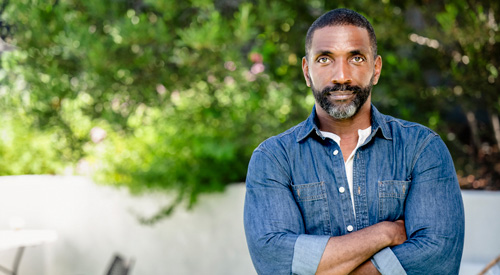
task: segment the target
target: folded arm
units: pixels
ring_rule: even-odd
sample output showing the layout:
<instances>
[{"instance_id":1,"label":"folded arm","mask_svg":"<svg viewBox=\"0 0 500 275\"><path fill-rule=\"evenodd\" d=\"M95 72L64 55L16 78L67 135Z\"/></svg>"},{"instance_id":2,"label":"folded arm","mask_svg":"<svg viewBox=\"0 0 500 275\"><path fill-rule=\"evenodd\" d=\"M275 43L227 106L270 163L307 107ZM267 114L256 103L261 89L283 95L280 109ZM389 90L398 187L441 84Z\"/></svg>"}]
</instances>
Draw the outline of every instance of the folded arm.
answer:
<instances>
[{"instance_id":1,"label":"folded arm","mask_svg":"<svg viewBox=\"0 0 500 275\"><path fill-rule=\"evenodd\" d=\"M244 225L249 249L255 268L259 274L319 274L347 274L362 265L376 274L376 270L368 259L380 250L386 247L402 243L406 238L404 222L383 222L343 236L333 237L321 235L306 235L305 228L302 215L290 189L291 180L289 176L289 172L276 161L276 157L266 151L256 151L252 157L247 176L247 191L245 201Z\"/></svg>"},{"instance_id":2,"label":"folded arm","mask_svg":"<svg viewBox=\"0 0 500 275\"><path fill-rule=\"evenodd\" d=\"M393 253L394 257L374 257L375 263L382 273L392 274L390 269L385 267L393 266L397 260L408 274L458 274L463 247L464 233L464 213L461 194L452 160L445 145L437 135L430 135L426 139L414 161L411 181L412 181L405 204L405 223L408 240L402 244L385 251L386 256Z\"/></svg>"},{"instance_id":3,"label":"folded arm","mask_svg":"<svg viewBox=\"0 0 500 275\"><path fill-rule=\"evenodd\" d=\"M406 234L403 221L397 221L395 222L383 222L376 224L346 235L335 237L331 237L327 245L318 267L317 274L347 274L355 270L361 274L380 274L375 267L368 259L385 247L398 245L402 243L406 240Z\"/></svg>"}]
</instances>

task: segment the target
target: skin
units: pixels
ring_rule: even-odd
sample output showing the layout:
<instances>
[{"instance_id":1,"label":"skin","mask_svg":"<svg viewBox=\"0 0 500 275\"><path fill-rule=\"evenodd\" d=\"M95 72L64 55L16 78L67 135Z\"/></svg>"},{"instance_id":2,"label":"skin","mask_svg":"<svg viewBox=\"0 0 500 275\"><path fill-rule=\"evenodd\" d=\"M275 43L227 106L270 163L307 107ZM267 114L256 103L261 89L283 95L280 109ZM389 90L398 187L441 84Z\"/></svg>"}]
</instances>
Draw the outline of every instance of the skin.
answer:
<instances>
[{"instance_id":1,"label":"skin","mask_svg":"<svg viewBox=\"0 0 500 275\"><path fill-rule=\"evenodd\" d=\"M330 26L318 29L314 33L310 50L307 58L303 57L302 66L307 85L319 91L334 84L346 84L364 87L377 84L379 79L382 66L382 60L380 56L375 57L372 51L368 33L365 29L349 25L342 26ZM342 236L330 237L317 269L317 274L380 274L373 264L369 260L372 256L383 248L402 244L407 238L403 221L390 222L385 221ZM340 146L345 161L356 147L358 139L358 129L367 129L371 124L371 95L367 100L352 117L343 119L336 119L331 116L316 103L316 110L319 120L320 130L334 133L341 137ZM331 92L327 97L332 104L348 104L356 95L349 91Z\"/></svg>"},{"instance_id":2,"label":"skin","mask_svg":"<svg viewBox=\"0 0 500 275\"><path fill-rule=\"evenodd\" d=\"M378 83L382 66L382 60L380 56L374 58L371 50L368 32L364 29L350 25L348 26L334 26L317 29L314 33L308 60L304 57L302 62L303 72L308 86L321 90L333 84L346 84L364 87L371 83L374 85ZM358 138L357 130L368 128L370 123L371 95L361 107L357 114L350 118L339 120L332 117L316 103L316 107L320 129L337 134L341 139L340 145L345 159L348 157L357 144ZM346 104L352 100L354 96L346 96L350 91L345 91L331 94L328 99L335 104Z\"/></svg>"}]
</instances>

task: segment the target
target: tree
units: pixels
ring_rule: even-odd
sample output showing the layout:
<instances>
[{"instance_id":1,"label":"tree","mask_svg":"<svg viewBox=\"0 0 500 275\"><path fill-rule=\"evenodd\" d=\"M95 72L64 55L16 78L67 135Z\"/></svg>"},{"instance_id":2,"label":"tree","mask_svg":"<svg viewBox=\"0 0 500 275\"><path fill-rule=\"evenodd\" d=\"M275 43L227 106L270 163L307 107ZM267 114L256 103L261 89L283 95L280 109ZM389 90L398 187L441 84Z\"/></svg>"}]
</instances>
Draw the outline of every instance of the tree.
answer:
<instances>
[{"instance_id":1,"label":"tree","mask_svg":"<svg viewBox=\"0 0 500 275\"><path fill-rule=\"evenodd\" d=\"M311 110L314 98L304 83L301 68L305 34L311 23L326 10L338 7L352 8L364 14L374 25L384 63L381 82L374 89L373 100L383 112L427 125L439 132L447 141L465 183L474 175L475 187L498 187L498 137L495 145L492 133L498 133L498 47L497 4L456 0L451 3L407 1L372 3L365 1L255 1L197 0L179 2L155 0L60 0L48 1L20 0L8 2L1 14L2 37L18 50L2 54L0 101L3 116L7 121L0 129L4 134L0 144L0 174L45 173L60 173L72 166L81 174L89 168L99 182L127 187L134 193L159 190L173 193L173 199L153 217L144 218L143 222L154 222L169 214L180 202L192 207L199 193L223 190L228 183L244 181L248 161L254 148L266 138L282 131L303 120Z\"/></svg>"},{"instance_id":2,"label":"tree","mask_svg":"<svg viewBox=\"0 0 500 275\"><path fill-rule=\"evenodd\" d=\"M477 188L500 189L500 167L498 163L500 159L500 125L499 121L500 105L498 71L500 67L499 49L500 36L497 18L500 13L500 3L486 1L457 0L452 2L444 1L433 1L426 4L426 8L409 5L409 8L419 20L414 21L409 39L420 46L415 57L418 61L425 78L427 86L421 97L436 110L435 128L447 139L456 164L461 185L465 188Z\"/></svg>"}]
</instances>

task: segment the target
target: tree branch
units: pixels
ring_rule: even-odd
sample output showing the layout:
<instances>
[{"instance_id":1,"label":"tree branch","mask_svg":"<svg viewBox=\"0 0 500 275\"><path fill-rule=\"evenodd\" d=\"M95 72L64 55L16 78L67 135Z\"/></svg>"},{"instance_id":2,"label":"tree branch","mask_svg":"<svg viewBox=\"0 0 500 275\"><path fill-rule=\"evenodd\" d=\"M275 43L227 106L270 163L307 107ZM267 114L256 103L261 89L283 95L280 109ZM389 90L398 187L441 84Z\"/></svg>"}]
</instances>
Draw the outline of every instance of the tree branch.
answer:
<instances>
[{"instance_id":1,"label":"tree branch","mask_svg":"<svg viewBox=\"0 0 500 275\"><path fill-rule=\"evenodd\" d=\"M495 138L497 143L498 148L500 149L500 123L498 115L494 114L491 114L491 119L493 127L494 133Z\"/></svg>"}]
</instances>

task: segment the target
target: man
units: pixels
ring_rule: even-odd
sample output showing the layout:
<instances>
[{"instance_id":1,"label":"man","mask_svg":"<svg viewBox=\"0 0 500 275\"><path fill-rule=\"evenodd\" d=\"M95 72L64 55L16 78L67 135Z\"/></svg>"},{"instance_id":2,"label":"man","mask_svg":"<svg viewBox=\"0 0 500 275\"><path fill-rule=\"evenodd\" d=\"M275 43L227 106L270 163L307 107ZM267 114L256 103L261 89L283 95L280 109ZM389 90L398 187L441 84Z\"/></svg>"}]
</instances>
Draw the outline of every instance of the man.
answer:
<instances>
[{"instance_id":1,"label":"man","mask_svg":"<svg viewBox=\"0 0 500 275\"><path fill-rule=\"evenodd\" d=\"M306 54L302 62L304 76L315 97L315 105L308 119L287 131L264 142L254 151L248 169L244 219L247 242L254 265L258 274L458 274L463 245L464 229L464 217L462 200L452 160L446 147L438 135L426 127L381 114L371 103L371 87L377 84L382 68L382 58L377 55L376 37L371 25L362 15L347 9L336 9L321 16L311 25L306 38Z\"/></svg>"}]
</instances>

